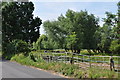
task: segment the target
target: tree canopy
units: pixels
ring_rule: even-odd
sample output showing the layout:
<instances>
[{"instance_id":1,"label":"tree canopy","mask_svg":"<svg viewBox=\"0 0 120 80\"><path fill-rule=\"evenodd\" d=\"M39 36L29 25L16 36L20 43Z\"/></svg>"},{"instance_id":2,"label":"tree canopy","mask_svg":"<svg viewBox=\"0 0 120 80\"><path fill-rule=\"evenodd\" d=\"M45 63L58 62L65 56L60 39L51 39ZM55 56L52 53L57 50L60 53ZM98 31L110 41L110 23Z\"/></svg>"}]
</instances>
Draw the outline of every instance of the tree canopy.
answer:
<instances>
[{"instance_id":1,"label":"tree canopy","mask_svg":"<svg viewBox=\"0 0 120 80\"><path fill-rule=\"evenodd\" d=\"M47 21L43 23L43 25L48 36L52 38L54 40L58 42L61 46L61 48L68 48L75 52L78 52L79 53L81 49L95 49L96 45L95 40L95 36L94 36L96 31L99 26L98 25L98 18L97 18L92 14L88 14L88 12L87 11L83 11L77 12L70 10L68 10L65 15L66 16L60 15L62 16L59 16L57 21Z\"/></svg>"},{"instance_id":2,"label":"tree canopy","mask_svg":"<svg viewBox=\"0 0 120 80\"><path fill-rule=\"evenodd\" d=\"M6 2L4 3L3 1L2 6L2 44L3 52L6 52L7 48L7 45L13 41L13 40L17 39L25 41L31 43L37 40L38 39L40 34L39 33L40 25L42 24L42 20L38 17L33 18L35 17L33 17L34 5L32 2L12 2L6 3Z\"/></svg>"},{"instance_id":3,"label":"tree canopy","mask_svg":"<svg viewBox=\"0 0 120 80\"><path fill-rule=\"evenodd\" d=\"M31 2L11 2L9 3L2 8L2 27L3 25L2 30L3 36L2 40L3 38L3 42L7 42L11 41L15 39L20 39L25 41L30 42L36 41L39 36L39 30L41 23L42 25L41 19L37 17L33 18L34 4Z\"/></svg>"}]
</instances>

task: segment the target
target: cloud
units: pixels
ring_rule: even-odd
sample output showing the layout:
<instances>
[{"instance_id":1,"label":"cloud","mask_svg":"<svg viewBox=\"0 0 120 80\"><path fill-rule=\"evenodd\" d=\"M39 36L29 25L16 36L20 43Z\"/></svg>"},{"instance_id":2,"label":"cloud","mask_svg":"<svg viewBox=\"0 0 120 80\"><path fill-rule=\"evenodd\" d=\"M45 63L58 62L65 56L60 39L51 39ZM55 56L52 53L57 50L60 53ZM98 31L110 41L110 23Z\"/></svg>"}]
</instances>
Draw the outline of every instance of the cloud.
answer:
<instances>
[{"instance_id":1,"label":"cloud","mask_svg":"<svg viewBox=\"0 0 120 80\"><path fill-rule=\"evenodd\" d=\"M33 2L35 6L34 15L40 17L42 19L42 23L43 22L47 20L56 20L58 17L59 16L62 14L65 15L66 11L69 9L76 11L87 10L90 15L91 13L100 18L100 22L99 23L102 27L103 21L102 23L102 18L105 18L105 12L108 11L114 13L118 12L117 11L117 7L116 3L118 2L106 2L108 3L102 2ZM40 29L40 33L43 34L45 33L43 27L43 25L39 26L41 27Z\"/></svg>"}]
</instances>

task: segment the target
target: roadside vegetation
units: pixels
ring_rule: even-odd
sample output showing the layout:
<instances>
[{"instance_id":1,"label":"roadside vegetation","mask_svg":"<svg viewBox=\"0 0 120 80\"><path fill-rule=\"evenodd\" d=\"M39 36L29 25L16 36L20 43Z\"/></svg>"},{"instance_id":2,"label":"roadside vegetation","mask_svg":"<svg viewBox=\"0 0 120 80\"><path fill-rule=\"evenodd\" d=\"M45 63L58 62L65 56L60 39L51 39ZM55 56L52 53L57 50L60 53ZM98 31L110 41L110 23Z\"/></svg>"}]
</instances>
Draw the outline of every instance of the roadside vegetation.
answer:
<instances>
[{"instance_id":1,"label":"roadside vegetation","mask_svg":"<svg viewBox=\"0 0 120 80\"><path fill-rule=\"evenodd\" d=\"M16 54L13 58L12 56L11 60L14 61L18 62L24 65L31 66L32 66L46 70L51 70L55 72L57 72L65 76L68 76L72 78L80 78L78 79L85 78L116 78L118 77L118 73L117 73L113 71L111 71L107 69L103 69L99 67L92 67L87 69L83 69L76 65L72 64L65 63L59 62L51 62L49 63L45 61L44 61L40 56L38 60L36 60L36 62L33 61L30 56L27 56L27 57L23 55L23 53L19 54Z\"/></svg>"}]
</instances>

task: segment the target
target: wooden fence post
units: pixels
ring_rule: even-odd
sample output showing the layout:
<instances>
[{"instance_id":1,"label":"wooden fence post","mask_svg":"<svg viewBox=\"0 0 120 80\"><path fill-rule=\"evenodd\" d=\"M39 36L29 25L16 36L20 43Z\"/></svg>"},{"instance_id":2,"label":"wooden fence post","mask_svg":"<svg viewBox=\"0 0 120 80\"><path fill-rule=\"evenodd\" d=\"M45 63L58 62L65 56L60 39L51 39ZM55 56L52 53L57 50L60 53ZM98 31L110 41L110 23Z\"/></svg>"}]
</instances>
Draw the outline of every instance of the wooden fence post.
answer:
<instances>
[{"instance_id":1,"label":"wooden fence post","mask_svg":"<svg viewBox=\"0 0 120 80\"><path fill-rule=\"evenodd\" d=\"M82 55L82 62L84 62L84 55Z\"/></svg>"},{"instance_id":2,"label":"wooden fence post","mask_svg":"<svg viewBox=\"0 0 120 80\"><path fill-rule=\"evenodd\" d=\"M67 61L67 52L65 52L65 57L66 55L65 60L65 64Z\"/></svg>"},{"instance_id":3,"label":"wooden fence post","mask_svg":"<svg viewBox=\"0 0 120 80\"><path fill-rule=\"evenodd\" d=\"M90 65L90 69L91 67L91 58L89 54L89 58L90 62L89 61Z\"/></svg>"},{"instance_id":4,"label":"wooden fence post","mask_svg":"<svg viewBox=\"0 0 120 80\"><path fill-rule=\"evenodd\" d=\"M77 54L78 56L78 61L77 59L79 65L79 54Z\"/></svg>"},{"instance_id":5,"label":"wooden fence post","mask_svg":"<svg viewBox=\"0 0 120 80\"><path fill-rule=\"evenodd\" d=\"M49 63L51 61L51 57L49 52Z\"/></svg>"}]
</instances>

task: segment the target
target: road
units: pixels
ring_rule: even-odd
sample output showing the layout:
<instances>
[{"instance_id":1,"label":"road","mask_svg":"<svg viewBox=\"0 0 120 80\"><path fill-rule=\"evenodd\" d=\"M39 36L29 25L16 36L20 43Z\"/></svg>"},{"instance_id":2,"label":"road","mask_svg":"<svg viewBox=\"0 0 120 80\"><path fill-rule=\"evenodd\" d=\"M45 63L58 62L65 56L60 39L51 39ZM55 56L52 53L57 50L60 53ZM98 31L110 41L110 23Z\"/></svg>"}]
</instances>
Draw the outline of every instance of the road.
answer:
<instances>
[{"instance_id":1,"label":"road","mask_svg":"<svg viewBox=\"0 0 120 80\"><path fill-rule=\"evenodd\" d=\"M2 61L2 78L63 78L63 77L53 74L52 73L40 70L26 66L24 66L15 62L6 61Z\"/></svg>"}]
</instances>

